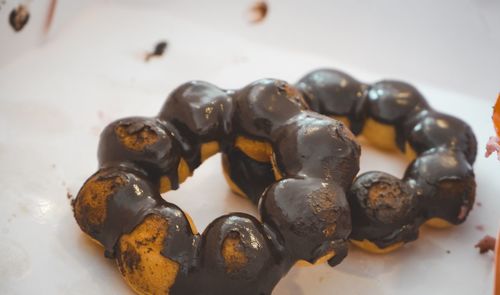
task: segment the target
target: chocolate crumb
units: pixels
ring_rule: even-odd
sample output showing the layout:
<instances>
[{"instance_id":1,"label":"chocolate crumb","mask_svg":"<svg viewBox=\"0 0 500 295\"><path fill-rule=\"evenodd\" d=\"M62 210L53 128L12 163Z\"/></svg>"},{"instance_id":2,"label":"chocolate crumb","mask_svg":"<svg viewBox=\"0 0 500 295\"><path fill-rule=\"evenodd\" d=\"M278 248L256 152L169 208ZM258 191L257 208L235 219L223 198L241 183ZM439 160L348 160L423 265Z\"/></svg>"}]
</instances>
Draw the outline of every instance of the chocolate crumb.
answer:
<instances>
[{"instance_id":1,"label":"chocolate crumb","mask_svg":"<svg viewBox=\"0 0 500 295\"><path fill-rule=\"evenodd\" d=\"M72 200L73 198L73 196L68 190L67 195L67 199Z\"/></svg>"},{"instance_id":2,"label":"chocolate crumb","mask_svg":"<svg viewBox=\"0 0 500 295\"><path fill-rule=\"evenodd\" d=\"M257 2L252 6L250 10L251 20L252 23L258 23L263 21L266 17L268 13L268 6L265 1L261 1Z\"/></svg>"},{"instance_id":3,"label":"chocolate crumb","mask_svg":"<svg viewBox=\"0 0 500 295\"><path fill-rule=\"evenodd\" d=\"M482 225L476 225L475 228L479 231L484 231L484 226Z\"/></svg>"},{"instance_id":4,"label":"chocolate crumb","mask_svg":"<svg viewBox=\"0 0 500 295\"><path fill-rule=\"evenodd\" d=\"M165 41L159 41L155 46L154 50L146 55L145 57L145 61L147 62L153 57L159 57L163 55L168 45L169 44Z\"/></svg>"},{"instance_id":5,"label":"chocolate crumb","mask_svg":"<svg viewBox=\"0 0 500 295\"><path fill-rule=\"evenodd\" d=\"M9 16L9 23L16 33L17 32L21 31L27 23L30 17L30 15L26 6L21 4L14 9L13 9Z\"/></svg>"},{"instance_id":6,"label":"chocolate crumb","mask_svg":"<svg viewBox=\"0 0 500 295\"><path fill-rule=\"evenodd\" d=\"M476 205L479 207L483 206L482 205L482 203L478 201L477 203L476 201Z\"/></svg>"},{"instance_id":7,"label":"chocolate crumb","mask_svg":"<svg viewBox=\"0 0 500 295\"><path fill-rule=\"evenodd\" d=\"M481 255L491 250L492 251L494 251L495 247L496 239L491 236L487 235L486 234L475 246L475 248L478 248Z\"/></svg>"},{"instance_id":8,"label":"chocolate crumb","mask_svg":"<svg viewBox=\"0 0 500 295\"><path fill-rule=\"evenodd\" d=\"M446 250L446 253L449 254L452 252L450 250Z\"/></svg>"}]
</instances>

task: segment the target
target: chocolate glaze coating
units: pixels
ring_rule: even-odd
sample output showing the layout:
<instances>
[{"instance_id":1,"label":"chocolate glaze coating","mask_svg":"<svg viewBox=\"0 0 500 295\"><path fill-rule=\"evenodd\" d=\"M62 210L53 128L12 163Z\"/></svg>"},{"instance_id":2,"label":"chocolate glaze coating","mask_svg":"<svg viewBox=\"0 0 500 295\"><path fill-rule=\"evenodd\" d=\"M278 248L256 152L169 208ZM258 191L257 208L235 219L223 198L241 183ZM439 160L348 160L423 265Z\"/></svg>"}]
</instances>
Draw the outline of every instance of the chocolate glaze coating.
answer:
<instances>
[{"instance_id":1,"label":"chocolate glaze coating","mask_svg":"<svg viewBox=\"0 0 500 295\"><path fill-rule=\"evenodd\" d=\"M233 181L254 204L258 204L261 196L265 189L272 184L275 180L271 164L253 160L237 148L228 148L224 153L223 161L226 161L225 165L229 165L229 176ZM247 179L254 179L251 182Z\"/></svg>"},{"instance_id":2,"label":"chocolate glaze coating","mask_svg":"<svg viewBox=\"0 0 500 295\"><path fill-rule=\"evenodd\" d=\"M410 184L416 192L422 195L422 201L425 205L423 215L426 218L438 217L447 221L453 224L459 224L464 222L474 203L476 186L472 167L467 160L465 155L461 152L453 149L439 148L441 149L433 149L419 156L407 169L405 173L404 180Z\"/></svg>"},{"instance_id":3,"label":"chocolate glaze coating","mask_svg":"<svg viewBox=\"0 0 500 295\"><path fill-rule=\"evenodd\" d=\"M417 154L436 148L441 147L459 150L465 154L468 162L472 165L475 160L477 152L477 142L474 134L471 128L460 119L444 114L437 112L431 112L419 121L410 131L407 139L410 144Z\"/></svg>"},{"instance_id":4,"label":"chocolate glaze coating","mask_svg":"<svg viewBox=\"0 0 500 295\"><path fill-rule=\"evenodd\" d=\"M418 198L411 188L408 184L393 176L383 172L372 171L363 174L357 177L349 193L349 202L352 210L358 213L353 220L353 229L350 238L356 240L368 239L379 247L384 248L398 242L406 242L415 240L418 236L418 228L422 222L422 218L419 218L420 208L421 205Z\"/></svg>"},{"instance_id":5,"label":"chocolate glaze coating","mask_svg":"<svg viewBox=\"0 0 500 295\"><path fill-rule=\"evenodd\" d=\"M366 117L367 110L365 101L368 88L365 84L361 83L346 73L332 69L319 69L307 74L297 82L296 86L302 93L311 110L327 116L344 116L349 119L351 131L355 134L360 134Z\"/></svg>"},{"instance_id":6,"label":"chocolate glaze coating","mask_svg":"<svg viewBox=\"0 0 500 295\"><path fill-rule=\"evenodd\" d=\"M346 246L346 240L350 232L351 225L350 212L343 190L339 185L316 178L305 178L301 179L285 178L271 185L264 194L260 207L260 212L263 221L276 231L283 239L288 251L293 259L297 260L301 259L313 263L333 250L342 254Z\"/></svg>"},{"instance_id":7,"label":"chocolate glaze coating","mask_svg":"<svg viewBox=\"0 0 500 295\"><path fill-rule=\"evenodd\" d=\"M128 163L145 171L148 177L153 183L157 184L160 177L166 175L172 180L174 189L178 187L177 176L175 172L180 160L180 147L177 141L173 139L170 133L160 121L154 118L136 117L131 117L118 120L109 124L101 133L98 150L99 166L102 168L119 166ZM142 149L131 149L123 140L124 135L135 139L134 143L141 145ZM147 145L145 136L155 140L151 143Z\"/></svg>"},{"instance_id":8,"label":"chocolate glaze coating","mask_svg":"<svg viewBox=\"0 0 500 295\"><path fill-rule=\"evenodd\" d=\"M425 99L416 88L404 82L399 81L385 80L371 85L367 95L368 113L369 117L381 123L393 126L396 133L396 144L402 152L405 150L405 145L407 133L406 129L415 124L414 118L424 116L429 107Z\"/></svg>"},{"instance_id":9,"label":"chocolate glaze coating","mask_svg":"<svg viewBox=\"0 0 500 295\"><path fill-rule=\"evenodd\" d=\"M272 132L283 125L295 115L308 108L300 92L292 86L285 82L280 80L270 79L263 79L252 83L236 93L235 98L235 103L237 116L234 117L234 123L236 132L256 139L270 140Z\"/></svg>"},{"instance_id":10,"label":"chocolate glaze coating","mask_svg":"<svg viewBox=\"0 0 500 295\"><path fill-rule=\"evenodd\" d=\"M144 178L139 172L123 167L117 168L110 168L99 171L88 180L95 182L107 181L111 182L112 193L106 197L105 204L105 218L102 223L97 224L93 224L85 218L91 214L92 208L88 207L84 204L80 204L81 198L76 199L74 206L79 208L82 214L77 220L81 228L93 238L101 243L105 247L105 257L114 257L114 247L121 235L130 232L148 215L152 213L160 198L152 186Z\"/></svg>"},{"instance_id":11,"label":"chocolate glaze coating","mask_svg":"<svg viewBox=\"0 0 500 295\"><path fill-rule=\"evenodd\" d=\"M220 141L231 133L232 129L232 119L234 111L233 102L232 98L223 90L209 83L201 81L192 81L184 84L179 87L172 92L167 99L158 116L162 120L169 126L173 127L177 133L176 139L180 141L183 148L183 155L187 161L192 171L201 164L200 157L200 147L203 142L216 141Z\"/></svg>"},{"instance_id":12,"label":"chocolate glaze coating","mask_svg":"<svg viewBox=\"0 0 500 295\"><path fill-rule=\"evenodd\" d=\"M320 115L312 112L302 112L297 118L288 124L283 126L274 133L275 140L273 150L276 150L276 158L277 164L284 177L302 178L306 178L310 177L323 179L330 183L339 183L344 189L348 189L359 169L360 146L356 143L352 134L341 122L325 120L325 116Z\"/></svg>"}]
</instances>

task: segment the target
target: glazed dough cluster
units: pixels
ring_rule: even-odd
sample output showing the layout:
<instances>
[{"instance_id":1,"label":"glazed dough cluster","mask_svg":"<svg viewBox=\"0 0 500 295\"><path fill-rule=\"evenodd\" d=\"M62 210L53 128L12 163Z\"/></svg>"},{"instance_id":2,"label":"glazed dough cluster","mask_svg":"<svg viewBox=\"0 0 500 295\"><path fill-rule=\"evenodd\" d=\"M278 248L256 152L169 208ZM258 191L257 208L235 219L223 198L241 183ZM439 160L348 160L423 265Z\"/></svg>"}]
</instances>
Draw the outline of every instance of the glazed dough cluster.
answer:
<instances>
[{"instance_id":1,"label":"glazed dough cluster","mask_svg":"<svg viewBox=\"0 0 500 295\"><path fill-rule=\"evenodd\" d=\"M98 154L99 170L85 182L74 202L75 217L82 230L104 247L106 256L115 259L124 278L135 291L141 294L270 294L277 283L297 261L302 261L311 264L327 261L333 266L339 263L347 254L347 242L351 229L351 216L346 193L359 169L360 148L351 132L341 122L309 110L302 94L298 89L281 80L261 79L239 90L224 90L205 82L195 81L184 84L171 93L158 116L151 118L135 117L118 120L107 126L101 135ZM238 165L239 159L233 157L235 152L242 153L253 161L248 165L270 164L267 174L271 179L260 196L251 198L259 207L261 221L247 214L235 213L222 216L211 222L202 234L198 234L188 214L162 198L160 194L177 188L203 161L218 152L222 152L225 171ZM233 189L245 194L237 185L232 184Z\"/></svg>"}]
</instances>

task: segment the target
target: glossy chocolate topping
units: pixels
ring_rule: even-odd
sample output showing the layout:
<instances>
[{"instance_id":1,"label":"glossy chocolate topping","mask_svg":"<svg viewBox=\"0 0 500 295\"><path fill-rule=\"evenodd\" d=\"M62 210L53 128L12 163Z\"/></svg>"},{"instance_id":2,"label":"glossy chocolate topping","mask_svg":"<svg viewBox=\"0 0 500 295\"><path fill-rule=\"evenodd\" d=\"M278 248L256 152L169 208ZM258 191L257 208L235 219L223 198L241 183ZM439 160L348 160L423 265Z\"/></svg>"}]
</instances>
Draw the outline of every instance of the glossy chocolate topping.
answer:
<instances>
[{"instance_id":1,"label":"glossy chocolate topping","mask_svg":"<svg viewBox=\"0 0 500 295\"><path fill-rule=\"evenodd\" d=\"M276 153L277 164L284 177L303 178L316 178L323 179L327 182L340 184L344 189L348 189L359 169L360 146L356 143L352 134L341 122L325 120L325 116L312 112L302 112L296 119L278 129L274 134L275 139L273 149Z\"/></svg>"},{"instance_id":2,"label":"glossy chocolate topping","mask_svg":"<svg viewBox=\"0 0 500 295\"><path fill-rule=\"evenodd\" d=\"M236 114L234 118L234 122L237 133L249 136L258 139L271 140L271 133L307 107L300 92L292 86L285 82L280 80L268 79L262 79L251 84L238 91L235 96Z\"/></svg>"},{"instance_id":3,"label":"glossy chocolate topping","mask_svg":"<svg viewBox=\"0 0 500 295\"><path fill-rule=\"evenodd\" d=\"M367 106L365 102L366 98L366 93L368 89L367 85L361 83L346 73L332 69L320 69L312 72L306 75L297 82L296 86L303 94L306 101L309 105L311 110L327 116L343 116L349 119L351 126L351 131L356 135L360 133L366 117Z\"/></svg>"},{"instance_id":4,"label":"glossy chocolate topping","mask_svg":"<svg viewBox=\"0 0 500 295\"><path fill-rule=\"evenodd\" d=\"M384 248L398 242L406 242L414 240L418 237L418 228L423 220L419 218L420 208L419 199L408 184L393 176L383 172L372 171L362 174L355 180L349 193L349 202L353 212L357 212L356 218L353 218L353 230L350 238L361 241L367 239L376 244L379 248Z\"/></svg>"},{"instance_id":5,"label":"glossy chocolate topping","mask_svg":"<svg viewBox=\"0 0 500 295\"><path fill-rule=\"evenodd\" d=\"M183 155L186 159L192 171L201 164L200 155L200 148L202 143L213 141L221 141L231 133L232 127L232 119L234 111L232 98L223 90L209 83L200 81L192 81L184 84L173 91L167 99L158 116L163 121L167 122L167 126L175 127L177 133L176 139L180 141L183 148Z\"/></svg>"},{"instance_id":6,"label":"glossy chocolate topping","mask_svg":"<svg viewBox=\"0 0 500 295\"><path fill-rule=\"evenodd\" d=\"M229 176L233 181L254 204L258 204L261 196L265 189L275 181L271 163L266 163L253 160L237 148L230 148L225 151L225 156L222 161L226 161L225 165L228 165L229 171ZM247 179L253 179L251 182Z\"/></svg>"},{"instance_id":7,"label":"glossy chocolate topping","mask_svg":"<svg viewBox=\"0 0 500 295\"><path fill-rule=\"evenodd\" d=\"M305 178L299 179L285 178L270 186L264 194L260 207L260 211L263 221L280 234L292 258L297 260L301 259L313 263L318 259L339 248L339 253L346 246L345 242L350 232L351 225L350 212L343 190L339 185L329 183L325 180L314 178Z\"/></svg>"},{"instance_id":8,"label":"glossy chocolate topping","mask_svg":"<svg viewBox=\"0 0 500 295\"><path fill-rule=\"evenodd\" d=\"M177 180L176 170L180 160L180 147L178 143L160 121L154 118L138 117L131 117L118 120L108 125L101 134L98 150L99 167L103 168L119 166L128 163L145 170L148 178L155 184L157 184L161 176L167 175L173 180ZM174 181L174 189L178 186L177 181Z\"/></svg>"},{"instance_id":9,"label":"glossy chocolate topping","mask_svg":"<svg viewBox=\"0 0 500 295\"><path fill-rule=\"evenodd\" d=\"M464 222L474 203L476 186L472 167L467 160L465 154L454 149L440 148L438 149L432 149L420 155L406 170L404 180L412 186L414 190L422 195L422 201L425 205L423 209L423 216L428 218L437 217L441 218L453 224L458 224Z\"/></svg>"}]
</instances>

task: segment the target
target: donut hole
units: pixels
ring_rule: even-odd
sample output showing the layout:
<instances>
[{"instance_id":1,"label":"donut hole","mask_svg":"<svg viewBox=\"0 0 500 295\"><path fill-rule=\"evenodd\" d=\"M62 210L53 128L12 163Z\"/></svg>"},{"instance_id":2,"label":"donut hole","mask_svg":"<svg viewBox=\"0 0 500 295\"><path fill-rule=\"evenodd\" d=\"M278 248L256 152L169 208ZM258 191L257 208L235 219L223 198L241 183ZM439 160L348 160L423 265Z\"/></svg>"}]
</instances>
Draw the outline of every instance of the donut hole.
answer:
<instances>
[{"instance_id":1,"label":"donut hole","mask_svg":"<svg viewBox=\"0 0 500 295\"><path fill-rule=\"evenodd\" d=\"M178 205L183 211L191 216L196 227L200 232L204 231L209 223L222 215L234 212L243 212L254 216L258 216L257 208L249 199L240 197L231 190L227 183L221 170L221 155L217 154L207 159L200 167L195 170L193 177L189 177L177 190L171 190L161 195L167 201Z\"/></svg>"}]
</instances>

